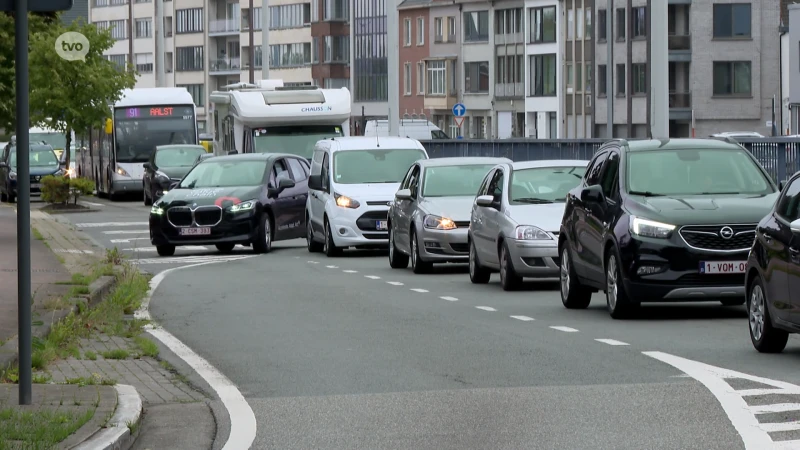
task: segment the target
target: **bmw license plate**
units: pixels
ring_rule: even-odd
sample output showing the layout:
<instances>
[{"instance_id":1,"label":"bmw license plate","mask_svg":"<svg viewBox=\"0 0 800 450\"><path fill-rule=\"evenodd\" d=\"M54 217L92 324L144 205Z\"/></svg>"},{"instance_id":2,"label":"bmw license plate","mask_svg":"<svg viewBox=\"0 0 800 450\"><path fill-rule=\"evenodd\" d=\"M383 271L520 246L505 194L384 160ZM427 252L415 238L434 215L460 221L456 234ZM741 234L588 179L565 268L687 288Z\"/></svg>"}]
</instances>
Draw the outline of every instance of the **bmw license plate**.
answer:
<instances>
[{"instance_id":1,"label":"bmw license plate","mask_svg":"<svg viewBox=\"0 0 800 450\"><path fill-rule=\"evenodd\" d=\"M746 272L747 261L724 261L722 262L700 262L700 273L705 274L742 274Z\"/></svg>"},{"instance_id":2,"label":"bmw license plate","mask_svg":"<svg viewBox=\"0 0 800 450\"><path fill-rule=\"evenodd\" d=\"M381 220L376 222L376 229L379 230L386 230L388 229L388 225L386 220Z\"/></svg>"},{"instance_id":3,"label":"bmw license plate","mask_svg":"<svg viewBox=\"0 0 800 450\"><path fill-rule=\"evenodd\" d=\"M181 228L179 232L180 235L188 236L207 235L211 235L211 228L207 227L202 227L200 228Z\"/></svg>"}]
</instances>

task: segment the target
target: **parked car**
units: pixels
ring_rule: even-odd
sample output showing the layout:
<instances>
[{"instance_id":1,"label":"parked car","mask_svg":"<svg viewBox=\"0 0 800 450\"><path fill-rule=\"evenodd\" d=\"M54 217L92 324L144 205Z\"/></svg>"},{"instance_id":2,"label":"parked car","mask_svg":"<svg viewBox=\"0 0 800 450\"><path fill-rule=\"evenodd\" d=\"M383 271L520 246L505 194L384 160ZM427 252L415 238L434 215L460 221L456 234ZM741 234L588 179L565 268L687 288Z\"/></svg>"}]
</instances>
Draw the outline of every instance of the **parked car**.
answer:
<instances>
[{"instance_id":1,"label":"parked car","mask_svg":"<svg viewBox=\"0 0 800 450\"><path fill-rule=\"evenodd\" d=\"M178 185L153 204L149 219L151 241L160 256L172 256L179 245L215 245L221 252L230 252L238 244L251 246L256 253L270 253L274 241L299 238L305 234L304 212L308 190L307 186L309 169L307 160L296 155L271 153L273 154L247 154L212 157L194 166Z\"/></svg>"},{"instance_id":2,"label":"parked car","mask_svg":"<svg viewBox=\"0 0 800 450\"><path fill-rule=\"evenodd\" d=\"M586 168L587 161L573 160L543 160L500 164L488 173L480 186L473 204L468 235L469 249L470 278L473 283L487 283L493 271L499 271L501 284L504 290L514 290L520 286L524 277L537 278L557 278L559 274L558 247L558 231L567 193L580 182Z\"/></svg>"},{"instance_id":3,"label":"parked car","mask_svg":"<svg viewBox=\"0 0 800 450\"><path fill-rule=\"evenodd\" d=\"M789 334L800 332L800 317L797 313L800 309L800 225L800 171L789 180L771 212L759 222L754 242L747 261L746 287L749 330L752 343L756 350L765 353L779 353L787 346Z\"/></svg>"},{"instance_id":4,"label":"parked car","mask_svg":"<svg viewBox=\"0 0 800 450\"><path fill-rule=\"evenodd\" d=\"M51 145L37 143L29 146L29 160L30 192L31 196L41 196L41 179L47 175L59 176L65 174ZM17 145L13 142L3 149L0 159L0 201L14 202L18 194L17 181Z\"/></svg>"},{"instance_id":5,"label":"parked car","mask_svg":"<svg viewBox=\"0 0 800 450\"><path fill-rule=\"evenodd\" d=\"M580 184L569 193L559 239L561 262L561 298L566 308L587 308L593 292L605 291L609 314L614 318L624 318L643 302L700 301L720 301L725 305L742 305L745 301L745 271L748 252L755 237L757 223L768 213L779 194L778 187L748 151L733 141L727 142L711 139L665 139L635 141L615 140L604 144L597 152Z\"/></svg>"},{"instance_id":6,"label":"parked car","mask_svg":"<svg viewBox=\"0 0 800 450\"><path fill-rule=\"evenodd\" d=\"M149 161L144 163L143 190L144 204L149 206L160 198L176 182L180 181L192 168L200 156L208 154L202 145L181 144L157 146L150 156Z\"/></svg>"},{"instance_id":7,"label":"parked car","mask_svg":"<svg viewBox=\"0 0 800 450\"><path fill-rule=\"evenodd\" d=\"M468 246L467 235L473 200L482 181L490 169L501 163L512 163L508 158L454 157L419 160L411 166L401 184L389 209L388 218L389 244L389 263L392 268L407 268L410 259L414 273L428 273L435 263L468 262Z\"/></svg>"}]
</instances>

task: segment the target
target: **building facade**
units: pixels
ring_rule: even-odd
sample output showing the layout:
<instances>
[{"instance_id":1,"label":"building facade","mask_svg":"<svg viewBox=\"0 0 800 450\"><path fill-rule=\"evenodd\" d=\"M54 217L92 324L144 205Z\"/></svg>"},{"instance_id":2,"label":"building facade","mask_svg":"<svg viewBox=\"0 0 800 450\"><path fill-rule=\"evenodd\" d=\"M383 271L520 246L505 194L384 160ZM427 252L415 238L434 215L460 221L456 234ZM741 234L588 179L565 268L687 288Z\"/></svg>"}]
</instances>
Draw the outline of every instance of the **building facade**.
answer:
<instances>
[{"instance_id":1,"label":"building facade","mask_svg":"<svg viewBox=\"0 0 800 450\"><path fill-rule=\"evenodd\" d=\"M363 121L373 118L388 118L388 69L386 0L349 0L350 14L350 32L351 36L350 45L350 83L353 102L352 111L354 122L358 120L363 127Z\"/></svg>"},{"instance_id":2,"label":"building facade","mask_svg":"<svg viewBox=\"0 0 800 450\"><path fill-rule=\"evenodd\" d=\"M90 0L73 0L73 5L70 10L62 12L60 16L61 22L67 26L80 19L85 22L89 22L89 4Z\"/></svg>"},{"instance_id":3,"label":"building facade","mask_svg":"<svg viewBox=\"0 0 800 450\"><path fill-rule=\"evenodd\" d=\"M562 79L563 55L560 37L563 31L562 10L561 5L564 3L556 0L525 0L526 44L525 56L526 60L525 107L525 137L544 139L556 139L563 135L562 113L564 96Z\"/></svg>"},{"instance_id":4,"label":"building facade","mask_svg":"<svg viewBox=\"0 0 800 450\"><path fill-rule=\"evenodd\" d=\"M401 119L431 119L426 112L424 104L426 80L426 72L425 63L430 54L430 30L429 26L430 16L429 0L406 0L399 5L400 41L399 55L401 72L399 89L400 99L399 111Z\"/></svg>"}]
</instances>

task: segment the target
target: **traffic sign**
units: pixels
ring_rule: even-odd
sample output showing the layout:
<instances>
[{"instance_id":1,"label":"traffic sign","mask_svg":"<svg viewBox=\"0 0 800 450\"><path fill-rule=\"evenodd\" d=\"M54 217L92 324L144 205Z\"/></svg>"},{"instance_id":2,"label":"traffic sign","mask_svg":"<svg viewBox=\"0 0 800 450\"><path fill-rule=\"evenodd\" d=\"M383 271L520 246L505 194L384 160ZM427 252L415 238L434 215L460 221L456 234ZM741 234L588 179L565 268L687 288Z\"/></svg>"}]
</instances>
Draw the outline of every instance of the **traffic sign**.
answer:
<instances>
[{"instance_id":1,"label":"traffic sign","mask_svg":"<svg viewBox=\"0 0 800 450\"><path fill-rule=\"evenodd\" d=\"M461 117L465 116L467 109L464 104L460 103L458 103L453 106L452 111L455 117Z\"/></svg>"},{"instance_id":2,"label":"traffic sign","mask_svg":"<svg viewBox=\"0 0 800 450\"><path fill-rule=\"evenodd\" d=\"M456 126L460 128L462 127L465 118L463 116L461 117L456 117L454 118Z\"/></svg>"}]
</instances>

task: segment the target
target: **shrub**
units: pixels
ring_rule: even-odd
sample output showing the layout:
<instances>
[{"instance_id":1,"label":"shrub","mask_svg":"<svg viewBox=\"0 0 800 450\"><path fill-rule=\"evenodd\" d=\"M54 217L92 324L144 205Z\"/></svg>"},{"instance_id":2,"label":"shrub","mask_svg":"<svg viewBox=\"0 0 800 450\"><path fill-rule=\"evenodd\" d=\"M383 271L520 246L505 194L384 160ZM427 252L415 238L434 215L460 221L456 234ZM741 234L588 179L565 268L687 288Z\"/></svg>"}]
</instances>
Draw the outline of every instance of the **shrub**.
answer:
<instances>
[{"instance_id":1,"label":"shrub","mask_svg":"<svg viewBox=\"0 0 800 450\"><path fill-rule=\"evenodd\" d=\"M49 175L42 178L41 181L42 200L51 204L66 204L70 197L70 183L68 179L62 176L57 176Z\"/></svg>"},{"instance_id":2,"label":"shrub","mask_svg":"<svg viewBox=\"0 0 800 450\"><path fill-rule=\"evenodd\" d=\"M77 201L81 195L91 195L95 189L95 185L93 181L87 178L83 177L73 178L69 179L69 190L70 196L73 200L73 203L77 204Z\"/></svg>"}]
</instances>

